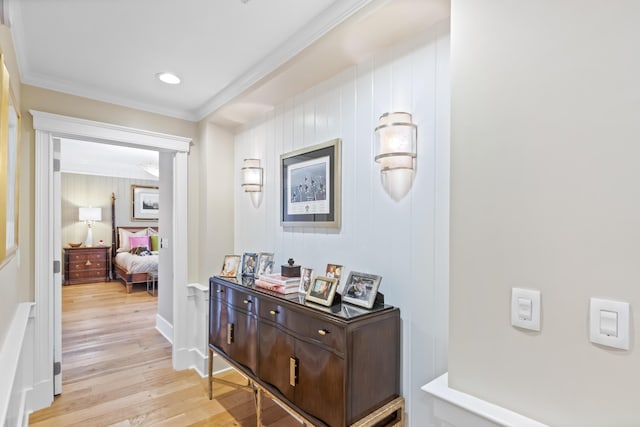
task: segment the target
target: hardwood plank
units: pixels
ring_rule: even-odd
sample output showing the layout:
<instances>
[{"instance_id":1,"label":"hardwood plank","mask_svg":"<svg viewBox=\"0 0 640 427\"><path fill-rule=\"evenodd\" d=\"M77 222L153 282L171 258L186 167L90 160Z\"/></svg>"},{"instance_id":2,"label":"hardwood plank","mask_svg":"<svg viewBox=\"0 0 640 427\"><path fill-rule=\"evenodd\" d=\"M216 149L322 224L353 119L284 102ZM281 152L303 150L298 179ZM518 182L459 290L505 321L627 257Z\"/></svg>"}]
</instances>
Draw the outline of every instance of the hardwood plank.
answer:
<instances>
[{"instance_id":1,"label":"hardwood plank","mask_svg":"<svg viewBox=\"0 0 640 427\"><path fill-rule=\"evenodd\" d=\"M64 286L62 290L63 308L62 318L63 338L62 361L63 383L62 395L56 397L52 406L30 415L30 425L37 427L60 426L109 426L113 427L162 426L230 426L252 427L257 425L253 393L220 383L214 383L214 400L208 400L208 382L193 370L175 371L172 367L170 344L155 330L157 299L143 290L128 294L120 282L98 283ZM291 427L300 425L275 404L265 399L263 411L264 426ZM221 379L243 385L243 378L232 370L220 374Z\"/></svg>"}]
</instances>

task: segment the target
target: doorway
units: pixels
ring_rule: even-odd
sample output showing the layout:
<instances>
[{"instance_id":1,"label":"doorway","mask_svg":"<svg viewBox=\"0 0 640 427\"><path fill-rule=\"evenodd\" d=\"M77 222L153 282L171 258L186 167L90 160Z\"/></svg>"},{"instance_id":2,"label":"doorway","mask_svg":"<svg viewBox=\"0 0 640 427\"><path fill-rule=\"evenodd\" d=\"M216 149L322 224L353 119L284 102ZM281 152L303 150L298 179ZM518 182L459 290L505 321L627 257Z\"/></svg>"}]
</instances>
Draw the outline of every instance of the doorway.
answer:
<instances>
[{"instance_id":1,"label":"doorway","mask_svg":"<svg viewBox=\"0 0 640 427\"><path fill-rule=\"evenodd\" d=\"M35 294L36 304L35 323L36 349L34 376L33 409L48 406L53 399L54 376L60 370L54 359L58 329L54 321L55 308L61 292L56 292L56 285L61 282L59 247L55 247L55 201L54 173L59 164L54 154L54 140L62 137L80 139L94 142L157 150L171 170L168 185L173 208L167 214L166 229L171 238L162 243L169 252L173 271L170 277L165 278L173 294L170 331L165 324L165 334L172 343L172 356L174 369L185 369L180 362L178 350L183 347L182 343L186 341L184 327L181 323L184 319L187 276L187 157L191 140L187 138L157 133L36 111L31 111L36 136L35 160L35 233L36 237L35 252ZM161 228L164 222L161 215Z\"/></svg>"}]
</instances>

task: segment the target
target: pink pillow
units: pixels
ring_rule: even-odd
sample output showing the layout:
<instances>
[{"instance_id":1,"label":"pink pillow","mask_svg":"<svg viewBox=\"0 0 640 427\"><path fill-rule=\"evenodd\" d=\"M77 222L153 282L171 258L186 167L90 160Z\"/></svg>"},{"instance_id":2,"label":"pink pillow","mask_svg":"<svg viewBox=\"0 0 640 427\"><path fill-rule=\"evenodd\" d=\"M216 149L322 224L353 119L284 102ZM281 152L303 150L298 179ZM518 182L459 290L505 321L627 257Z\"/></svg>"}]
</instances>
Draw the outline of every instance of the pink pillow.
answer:
<instances>
[{"instance_id":1,"label":"pink pillow","mask_svg":"<svg viewBox=\"0 0 640 427\"><path fill-rule=\"evenodd\" d=\"M148 250L149 246L149 236L131 236L129 239L131 249L139 246L143 246L147 248Z\"/></svg>"}]
</instances>

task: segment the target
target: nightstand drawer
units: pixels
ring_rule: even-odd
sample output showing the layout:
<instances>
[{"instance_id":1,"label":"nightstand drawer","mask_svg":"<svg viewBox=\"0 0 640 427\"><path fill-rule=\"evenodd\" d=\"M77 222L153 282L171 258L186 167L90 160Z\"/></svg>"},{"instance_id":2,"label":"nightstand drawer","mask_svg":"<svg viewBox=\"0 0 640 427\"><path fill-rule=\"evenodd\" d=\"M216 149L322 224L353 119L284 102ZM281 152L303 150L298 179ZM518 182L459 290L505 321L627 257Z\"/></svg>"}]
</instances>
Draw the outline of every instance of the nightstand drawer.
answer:
<instances>
[{"instance_id":1,"label":"nightstand drawer","mask_svg":"<svg viewBox=\"0 0 640 427\"><path fill-rule=\"evenodd\" d=\"M107 260L106 251L95 251L91 251L83 252L74 252L69 255L69 262L80 262L90 260L90 261L99 260Z\"/></svg>"},{"instance_id":2,"label":"nightstand drawer","mask_svg":"<svg viewBox=\"0 0 640 427\"><path fill-rule=\"evenodd\" d=\"M82 283L84 281L88 282L95 281L105 281L105 275L104 271L94 270L96 271L72 271L68 273L68 280L74 282Z\"/></svg>"},{"instance_id":3,"label":"nightstand drawer","mask_svg":"<svg viewBox=\"0 0 640 427\"><path fill-rule=\"evenodd\" d=\"M100 270L104 271L107 266L107 262L104 260L86 260L88 261L74 262L69 262L69 271L88 270Z\"/></svg>"}]
</instances>

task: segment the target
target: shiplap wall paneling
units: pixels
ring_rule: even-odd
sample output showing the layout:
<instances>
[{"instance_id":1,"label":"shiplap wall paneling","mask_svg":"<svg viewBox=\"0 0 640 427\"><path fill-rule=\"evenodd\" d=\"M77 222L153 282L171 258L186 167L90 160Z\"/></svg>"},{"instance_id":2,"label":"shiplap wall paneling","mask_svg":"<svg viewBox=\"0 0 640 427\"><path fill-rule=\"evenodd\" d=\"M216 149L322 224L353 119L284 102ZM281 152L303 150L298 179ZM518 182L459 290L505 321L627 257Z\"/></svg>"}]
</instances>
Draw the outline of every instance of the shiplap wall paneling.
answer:
<instances>
[{"instance_id":1,"label":"shiplap wall paneling","mask_svg":"<svg viewBox=\"0 0 640 427\"><path fill-rule=\"evenodd\" d=\"M236 136L236 211L235 252L270 250L276 252L275 263L279 266L292 256L300 265L314 268L316 274L322 274L327 263L339 263L345 266L344 277L352 270L383 275L381 290L388 303L400 307L402 315L402 393L406 399L410 425L432 422L431 407L420 386L446 371L448 210L449 91L448 66L449 32L448 23L442 23L414 40L395 46L284 102L261 120L243 128ZM280 181L279 158L280 154L333 139L342 138L342 226L340 230L312 227L291 230L280 227ZM382 189L378 164L374 162L374 130L380 115L392 111L409 111L418 125L418 146L417 173L410 193L398 202L392 200ZM240 170L243 158L261 157L265 170L264 200L256 210L240 187Z\"/></svg>"}]
</instances>

